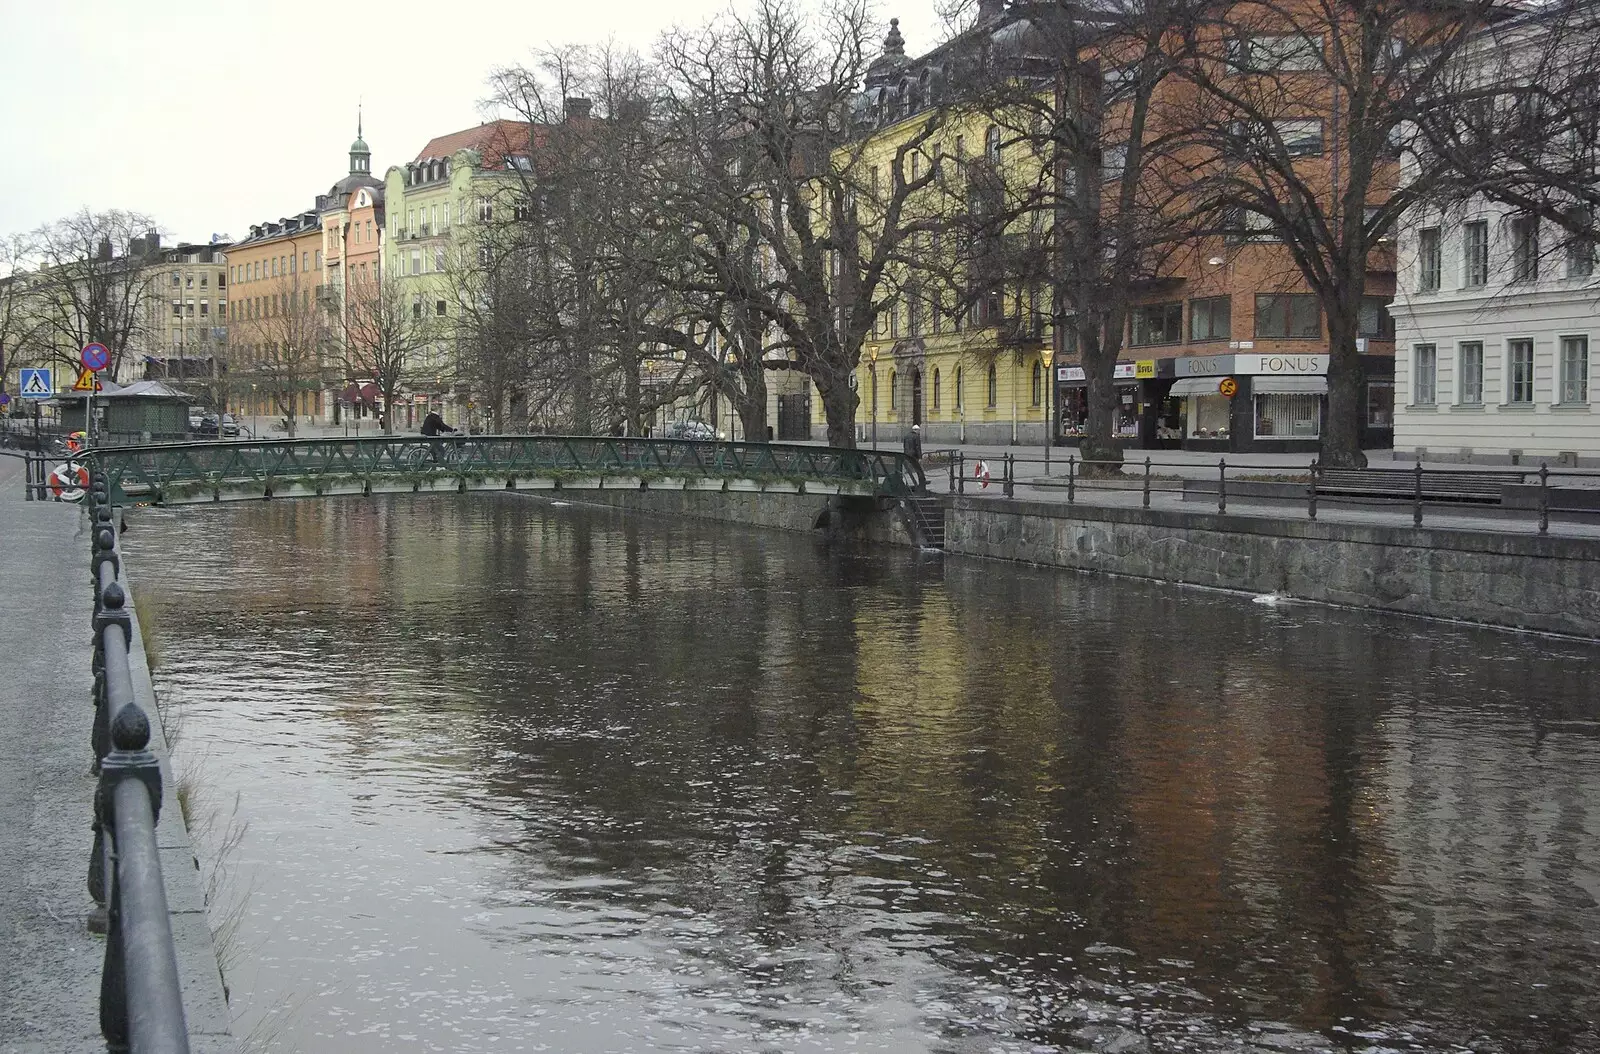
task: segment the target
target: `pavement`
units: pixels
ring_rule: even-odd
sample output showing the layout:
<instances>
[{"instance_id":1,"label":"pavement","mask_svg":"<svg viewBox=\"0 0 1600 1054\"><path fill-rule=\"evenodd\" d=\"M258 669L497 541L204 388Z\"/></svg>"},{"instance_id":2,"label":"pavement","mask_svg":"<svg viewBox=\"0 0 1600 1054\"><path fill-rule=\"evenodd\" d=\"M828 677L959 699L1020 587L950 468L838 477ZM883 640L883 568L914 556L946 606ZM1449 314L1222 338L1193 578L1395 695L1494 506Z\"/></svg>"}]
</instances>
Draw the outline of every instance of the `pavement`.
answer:
<instances>
[{"instance_id":1,"label":"pavement","mask_svg":"<svg viewBox=\"0 0 1600 1054\"><path fill-rule=\"evenodd\" d=\"M86 922L92 903L86 888L95 779L91 774L90 594L87 526L76 504L23 501L23 461L0 455L0 657L0 830L5 832L0 869L0 1054L100 1054L106 1049L97 1018L105 938L88 933ZM190 843L169 784L157 831L193 1050L196 1054L236 1050ZM133 661L136 698L154 715L154 697L136 625ZM158 720L153 722L153 746L171 777Z\"/></svg>"}]
</instances>

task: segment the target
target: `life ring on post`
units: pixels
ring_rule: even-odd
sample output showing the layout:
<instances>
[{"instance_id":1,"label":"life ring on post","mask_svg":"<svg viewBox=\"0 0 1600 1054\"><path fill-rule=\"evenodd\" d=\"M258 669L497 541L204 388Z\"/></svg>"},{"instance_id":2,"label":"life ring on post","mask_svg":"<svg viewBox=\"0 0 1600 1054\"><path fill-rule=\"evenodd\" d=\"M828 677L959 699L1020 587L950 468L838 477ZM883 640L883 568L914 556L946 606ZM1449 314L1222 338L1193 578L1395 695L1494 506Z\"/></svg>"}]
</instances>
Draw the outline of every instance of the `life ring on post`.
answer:
<instances>
[{"instance_id":1,"label":"life ring on post","mask_svg":"<svg viewBox=\"0 0 1600 1054\"><path fill-rule=\"evenodd\" d=\"M974 479L979 482L981 488L985 489L989 486L991 477L990 470L985 461L979 459L974 466Z\"/></svg>"},{"instance_id":2,"label":"life ring on post","mask_svg":"<svg viewBox=\"0 0 1600 1054\"><path fill-rule=\"evenodd\" d=\"M49 487L55 500L73 502L81 500L90 482L88 470L77 462L68 461L61 464L52 470L48 478Z\"/></svg>"}]
</instances>

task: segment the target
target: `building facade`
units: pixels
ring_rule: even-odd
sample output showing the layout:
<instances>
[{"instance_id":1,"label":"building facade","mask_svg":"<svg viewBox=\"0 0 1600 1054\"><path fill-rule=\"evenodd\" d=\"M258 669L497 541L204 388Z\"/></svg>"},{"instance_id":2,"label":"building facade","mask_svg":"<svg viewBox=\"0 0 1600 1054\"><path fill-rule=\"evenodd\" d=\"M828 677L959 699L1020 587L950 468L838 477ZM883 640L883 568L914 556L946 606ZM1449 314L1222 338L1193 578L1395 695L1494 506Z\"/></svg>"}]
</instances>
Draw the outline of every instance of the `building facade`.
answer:
<instances>
[{"instance_id":1,"label":"building facade","mask_svg":"<svg viewBox=\"0 0 1600 1054\"><path fill-rule=\"evenodd\" d=\"M226 239L203 245L185 244L159 250L159 258L146 266L146 279L154 290L146 304L146 317L137 354L126 357L118 382L125 385L140 380L163 380L194 397L197 403L215 411L225 405L230 368L227 339L229 276Z\"/></svg>"},{"instance_id":2,"label":"building facade","mask_svg":"<svg viewBox=\"0 0 1600 1054\"><path fill-rule=\"evenodd\" d=\"M228 405L237 416L251 419L257 432L290 430L290 426L317 425L328 422L340 377L334 354L333 333L326 301L323 231L318 210L312 210L251 226L248 236L231 247L228 256L228 319L232 353Z\"/></svg>"}]
</instances>

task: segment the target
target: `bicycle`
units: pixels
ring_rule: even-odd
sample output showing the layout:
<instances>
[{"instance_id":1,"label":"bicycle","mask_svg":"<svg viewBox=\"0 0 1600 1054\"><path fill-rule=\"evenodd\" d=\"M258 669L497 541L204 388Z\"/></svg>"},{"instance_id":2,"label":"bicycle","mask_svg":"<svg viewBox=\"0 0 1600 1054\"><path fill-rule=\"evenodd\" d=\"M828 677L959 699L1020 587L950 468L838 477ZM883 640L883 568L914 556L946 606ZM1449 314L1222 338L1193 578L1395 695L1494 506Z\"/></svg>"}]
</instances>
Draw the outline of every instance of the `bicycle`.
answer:
<instances>
[{"instance_id":1,"label":"bicycle","mask_svg":"<svg viewBox=\"0 0 1600 1054\"><path fill-rule=\"evenodd\" d=\"M426 437L418 444L407 450L403 456L403 463L408 470L415 472L428 471L444 467L451 467L463 461L464 456L460 448L458 439L442 437Z\"/></svg>"}]
</instances>

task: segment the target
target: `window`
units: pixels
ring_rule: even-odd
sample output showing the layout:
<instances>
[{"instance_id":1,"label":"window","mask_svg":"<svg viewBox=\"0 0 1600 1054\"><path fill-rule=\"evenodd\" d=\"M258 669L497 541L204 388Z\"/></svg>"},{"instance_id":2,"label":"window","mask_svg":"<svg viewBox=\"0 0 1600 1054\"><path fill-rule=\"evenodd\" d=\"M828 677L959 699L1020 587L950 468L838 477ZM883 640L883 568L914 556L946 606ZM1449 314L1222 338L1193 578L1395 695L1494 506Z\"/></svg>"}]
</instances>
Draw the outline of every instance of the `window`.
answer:
<instances>
[{"instance_id":1,"label":"window","mask_svg":"<svg viewBox=\"0 0 1600 1054\"><path fill-rule=\"evenodd\" d=\"M1487 284L1488 268L1488 222L1480 220L1466 223L1463 229L1463 254L1464 258L1463 285L1470 288L1482 287Z\"/></svg>"},{"instance_id":2,"label":"window","mask_svg":"<svg viewBox=\"0 0 1600 1054\"><path fill-rule=\"evenodd\" d=\"M191 273L185 273L185 288L193 289L194 285L194 275Z\"/></svg>"},{"instance_id":3,"label":"window","mask_svg":"<svg viewBox=\"0 0 1600 1054\"><path fill-rule=\"evenodd\" d=\"M1358 336L1374 339L1387 340L1394 340L1395 330L1394 321L1387 308L1388 297L1364 296L1361 303L1358 320Z\"/></svg>"},{"instance_id":4,"label":"window","mask_svg":"<svg viewBox=\"0 0 1600 1054\"><path fill-rule=\"evenodd\" d=\"M888 333L891 340L898 339L899 335L899 320L900 312L898 304L891 304L888 308Z\"/></svg>"},{"instance_id":5,"label":"window","mask_svg":"<svg viewBox=\"0 0 1600 1054\"><path fill-rule=\"evenodd\" d=\"M490 203L487 199L480 198L478 201L478 221L487 223L492 221L492 207Z\"/></svg>"},{"instance_id":6,"label":"window","mask_svg":"<svg viewBox=\"0 0 1600 1054\"><path fill-rule=\"evenodd\" d=\"M964 409L963 368L957 365L954 376L955 386L955 408L959 411Z\"/></svg>"},{"instance_id":7,"label":"window","mask_svg":"<svg viewBox=\"0 0 1600 1054\"><path fill-rule=\"evenodd\" d=\"M1595 259L1595 241L1586 235L1569 234L1566 249L1566 278L1588 278L1593 274ZM1585 214L1573 225L1588 230L1591 226Z\"/></svg>"},{"instance_id":8,"label":"window","mask_svg":"<svg viewBox=\"0 0 1600 1054\"><path fill-rule=\"evenodd\" d=\"M1418 240L1419 289L1426 292L1437 291L1441 285L1441 233L1438 226L1420 229Z\"/></svg>"},{"instance_id":9,"label":"window","mask_svg":"<svg viewBox=\"0 0 1600 1054\"><path fill-rule=\"evenodd\" d=\"M1267 242L1279 240L1275 220L1256 212L1241 208L1230 208L1224 218L1225 240L1230 243L1255 242Z\"/></svg>"},{"instance_id":10,"label":"window","mask_svg":"<svg viewBox=\"0 0 1600 1054\"><path fill-rule=\"evenodd\" d=\"M908 290L906 304L908 336L919 337L922 331L922 313L921 290L914 287Z\"/></svg>"},{"instance_id":11,"label":"window","mask_svg":"<svg viewBox=\"0 0 1600 1054\"><path fill-rule=\"evenodd\" d=\"M202 273L199 278L199 286L203 289L208 287L209 275Z\"/></svg>"},{"instance_id":12,"label":"window","mask_svg":"<svg viewBox=\"0 0 1600 1054\"><path fill-rule=\"evenodd\" d=\"M1534 216L1520 216L1511 218L1510 225L1512 274L1510 279L1514 282L1530 282L1538 279L1539 251L1538 218Z\"/></svg>"},{"instance_id":13,"label":"window","mask_svg":"<svg viewBox=\"0 0 1600 1054\"><path fill-rule=\"evenodd\" d=\"M421 319L423 314L422 307L422 302L420 296L414 295L412 299L412 319Z\"/></svg>"},{"instance_id":14,"label":"window","mask_svg":"<svg viewBox=\"0 0 1600 1054\"><path fill-rule=\"evenodd\" d=\"M1043 391L1043 374L1042 363L1037 360L1033 363L1031 374L1031 405L1035 407L1041 406Z\"/></svg>"},{"instance_id":15,"label":"window","mask_svg":"<svg viewBox=\"0 0 1600 1054\"><path fill-rule=\"evenodd\" d=\"M174 300L171 302L172 306L172 313L174 317L182 318L182 303L178 300Z\"/></svg>"},{"instance_id":16,"label":"window","mask_svg":"<svg viewBox=\"0 0 1600 1054\"><path fill-rule=\"evenodd\" d=\"M1433 406L1436 402L1437 367L1437 353L1436 344L1416 344L1413 349L1411 404L1417 406Z\"/></svg>"},{"instance_id":17,"label":"window","mask_svg":"<svg viewBox=\"0 0 1600 1054\"><path fill-rule=\"evenodd\" d=\"M1182 343L1182 302L1169 303L1137 306L1131 309L1130 344L1134 346L1145 346Z\"/></svg>"},{"instance_id":18,"label":"window","mask_svg":"<svg viewBox=\"0 0 1600 1054\"><path fill-rule=\"evenodd\" d=\"M445 317L447 314L447 302L443 299L436 301L435 310L436 316L441 317Z\"/></svg>"},{"instance_id":19,"label":"window","mask_svg":"<svg viewBox=\"0 0 1600 1054\"><path fill-rule=\"evenodd\" d=\"M181 278L180 273L175 271L171 275L171 284L173 288L179 288L181 285Z\"/></svg>"},{"instance_id":20,"label":"window","mask_svg":"<svg viewBox=\"0 0 1600 1054\"><path fill-rule=\"evenodd\" d=\"M1258 294L1256 298L1254 335L1259 338L1275 337L1293 339L1320 339L1322 334L1320 304L1313 294Z\"/></svg>"},{"instance_id":21,"label":"window","mask_svg":"<svg viewBox=\"0 0 1600 1054\"><path fill-rule=\"evenodd\" d=\"M1483 348L1481 342L1462 342L1458 347L1457 378L1457 399L1459 405L1481 405L1483 401Z\"/></svg>"},{"instance_id":22,"label":"window","mask_svg":"<svg viewBox=\"0 0 1600 1054\"><path fill-rule=\"evenodd\" d=\"M995 365L991 364L987 369L987 407L992 409L998 406L998 392L997 373Z\"/></svg>"},{"instance_id":23,"label":"window","mask_svg":"<svg viewBox=\"0 0 1600 1054\"><path fill-rule=\"evenodd\" d=\"M279 273L279 268L281 257L275 257L271 259L271 275L276 277Z\"/></svg>"},{"instance_id":24,"label":"window","mask_svg":"<svg viewBox=\"0 0 1600 1054\"><path fill-rule=\"evenodd\" d=\"M296 272L296 255L291 253L288 257L288 272L292 274Z\"/></svg>"},{"instance_id":25,"label":"window","mask_svg":"<svg viewBox=\"0 0 1600 1054\"><path fill-rule=\"evenodd\" d=\"M407 213L407 219L406 228L408 233L413 232L417 229L416 214L416 209L410 209Z\"/></svg>"},{"instance_id":26,"label":"window","mask_svg":"<svg viewBox=\"0 0 1600 1054\"><path fill-rule=\"evenodd\" d=\"M1195 342L1227 339L1231 338L1231 296L1190 300L1190 340Z\"/></svg>"},{"instance_id":27,"label":"window","mask_svg":"<svg viewBox=\"0 0 1600 1054\"><path fill-rule=\"evenodd\" d=\"M1533 340L1519 339L1509 341L1507 347L1507 403L1519 405L1531 405L1533 401Z\"/></svg>"},{"instance_id":28,"label":"window","mask_svg":"<svg viewBox=\"0 0 1600 1054\"><path fill-rule=\"evenodd\" d=\"M322 253L320 249L315 252L314 262L316 270L321 270L323 262Z\"/></svg>"},{"instance_id":29,"label":"window","mask_svg":"<svg viewBox=\"0 0 1600 1054\"><path fill-rule=\"evenodd\" d=\"M1320 437L1321 396L1308 394L1263 394L1255 396L1255 435L1260 438L1312 439Z\"/></svg>"},{"instance_id":30,"label":"window","mask_svg":"<svg viewBox=\"0 0 1600 1054\"><path fill-rule=\"evenodd\" d=\"M185 304L185 314L189 317L194 317L196 313L196 302L192 299L188 299Z\"/></svg>"},{"instance_id":31,"label":"window","mask_svg":"<svg viewBox=\"0 0 1600 1054\"><path fill-rule=\"evenodd\" d=\"M421 253L419 249L413 249L411 252L411 269L410 273L414 275L422 273L421 269L422 265L421 257Z\"/></svg>"},{"instance_id":32,"label":"window","mask_svg":"<svg viewBox=\"0 0 1600 1054\"><path fill-rule=\"evenodd\" d=\"M1292 119L1273 122L1278 138L1282 141L1285 152L1289 157L1320 156L1323 152L1323 122L1319 119Z\"/></svg>"},{"instance_id":33,"label":"window","mask_svg":"<svg viewBox=\"0 0 1600 1054\"><path fill-rule=\"evenodd\" d=\"M932 400L931 405L932 409L936 411L940 409L941 405L941 376L939 368L935 367L932 373Z\"/></svg>"},{"instance_id":34,"label":"window","mask_svg":"<svg viewBox=\"0 0 1600 1054\"><path fill-rule=\"evenodd\" d=\"M1560 403L1565 404L1587 404L1589 370L1587 336L1567 336L1560 339L1561 356L1560 361Z\"/></svg>"},{"instance_id":35,"label":"window","mask_svg":"<svg viewBox=\"0 0 1600 1054\"><path fill-rule=\"evenodd\" d=\"M891 368L889 372L889 400L890 410L898 408L898 378L897 371Z\"/></svg>"},{"instance_id":36,"label":"window","mask_svg":"<svg viewBox=\"0 0 1600 1054\"><path fill-rule=\"evenodd\" d=\"M985 135L985 160L992 164L998 164L1001 158L1000 131L996 125L990 125L987 129Z\"/></svg>"},{"instance_id":37,"label":"window","mask_svg":"<svg viewBox=\"0 0 1600 1054\"><path fill-rule=\"evenodd\" d=\"M210 312L210 304L209 300L201 300L199 304L199 314L203 317L209 316Z\"/></svg>"},{"instance_id":38,"label":"window","mask_svg":"<svg viewBox=\"0 0 1600 1054\"><path fill-rule=\"evenodd\" d=\"M1126 167L1128 151L1128 143L1123 142L1106 146L1102 148L1102 180L1107 181L1119 178Z\"/></svg>"},{"instance_id":39,"label":"window","mask_svg":"<svg viewBox=\"0 0 1600 1054\"><path fill-rule=\"evenodd\" d=\"M1230 39L1226 42L1228 62L1241 72L1292 71L1314 70L1320 68L1322 61L1322 41L1320 37L1301 34L1263 34Z\"/></svg>"}]
</instances>

